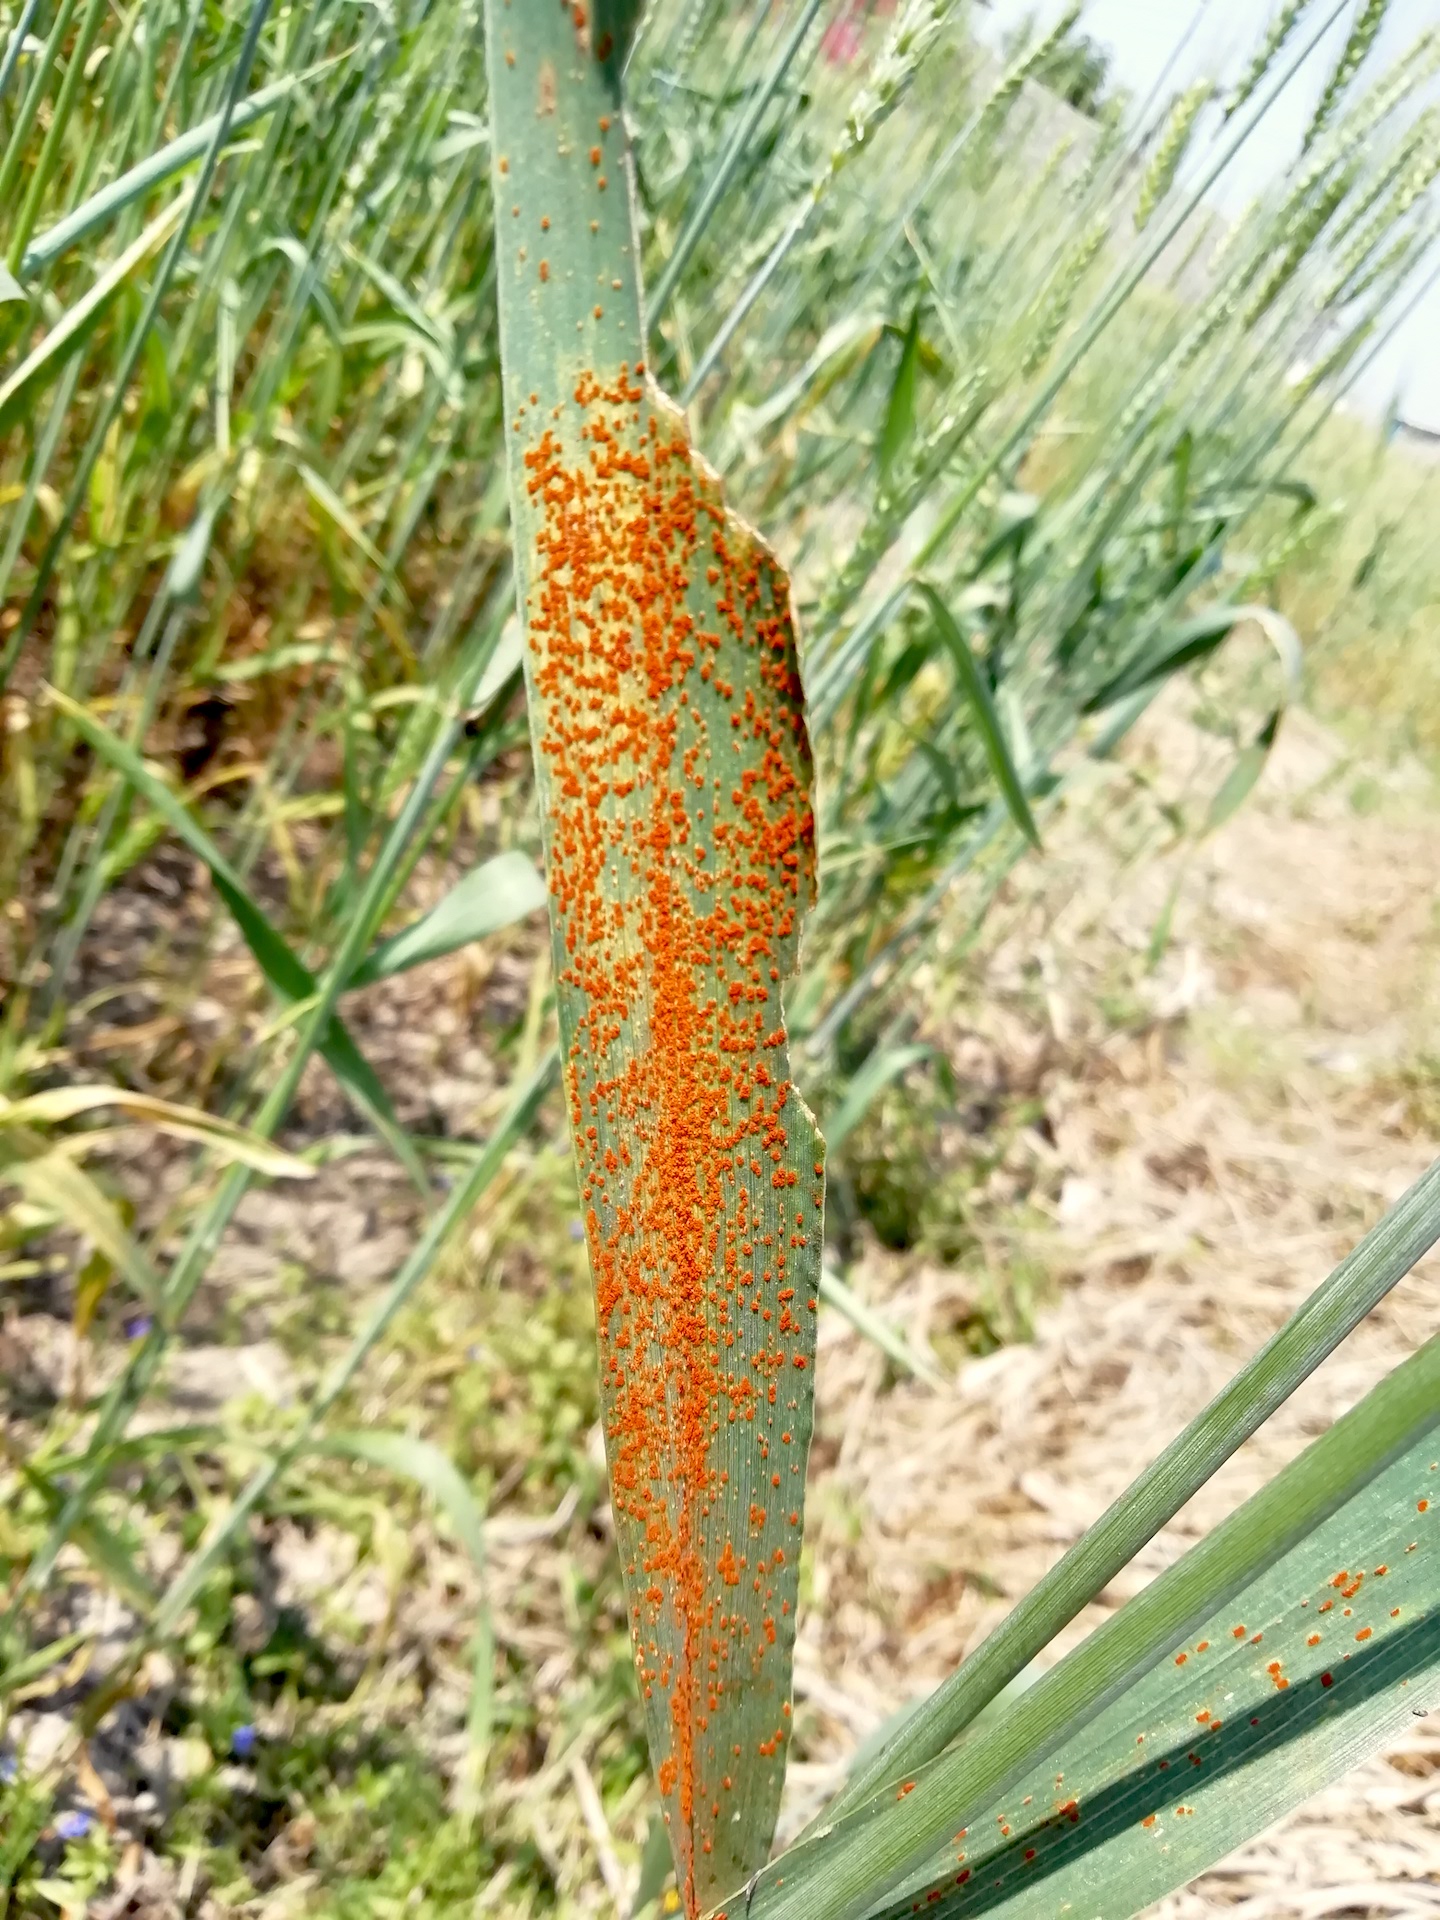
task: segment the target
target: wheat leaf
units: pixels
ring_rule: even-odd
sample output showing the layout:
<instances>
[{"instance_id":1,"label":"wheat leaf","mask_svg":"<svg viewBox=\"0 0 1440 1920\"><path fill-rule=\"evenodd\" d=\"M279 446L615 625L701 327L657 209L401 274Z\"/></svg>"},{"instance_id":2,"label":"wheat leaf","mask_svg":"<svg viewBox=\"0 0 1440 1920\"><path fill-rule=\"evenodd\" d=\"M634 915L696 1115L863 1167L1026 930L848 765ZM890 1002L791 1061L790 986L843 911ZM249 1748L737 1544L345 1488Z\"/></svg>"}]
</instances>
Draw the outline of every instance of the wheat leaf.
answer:
<instances>
[{"instance_id":1,"label":"wheat leaf","mask_svg":"<svg viewBox=\"0 0 1440 1920\"><path fill-rule=\"evenodd\" d=\"M811 775L787 577L756 536L725 509L717 481L692 452L683 420L646 377L628 158L615 63L573 10L508 8L487 6L496 207L516 242L498 273L513 525L547 863L563 1058L597 1300L604 1423L636 1670L683 1901L691 1913L764 1862L775 1822L788 1739L805 1463L810 1432L823 1199L822 1143L790 1079L781 1000L815 882Z\"/></svg>"},{"instance_id":2,"label":"wheat leaf","mask_svg":"<svg viewBox=\"0 0 1440 1920\"><path fill-rule=\"evenodd\" d=\"M1042 1840L1097 1815L1096 1845L1112 1839L1115 1806L1142 1824L1159 1786L1169 1806L1197 1803L1207 1784L1188 1754L1214 1717L1230 1732L1223 1771L1244 1776L1189 1853L1168 1857L1149 1883L1120 1871L1103 1900L1085 1887L1072 1912L1126 1917L1274 1818L1387 1734L1401 1716L1440 1698L1440 1470L1432 1466L1440 1406L1439 1336L1407 1361L1301 1456L1017 1699L1003 1720L961 1740L909 1776L895 1776L853 1812L820 1829L766 1870L749 1904L755 1920L840 1920L849 1915L987 1911L1018 1892L1024 1912L1066 1912L1065 1895L1027 1882ZM1368 1569L1367 1605L1349 1618L1319 1611ZM1228 1644L1233 1663L1213 1705L1198 1661ZM1190 1724L1177 1763L1173 1750L1175 1673L1183 1673ZM1356 1713L1345 1738L1326 1746L1334 1727L1312 1740L1317 1713ZM973 1831L981 1861L999 1845L1011 1872L980 1876L966 1843ZM1113 1741L1117 1722L1126 1729L1123 1756ZM1023 1834L1017 1860L1006 1845ZM944 1885L935 1870L944 1847Z\"/></svg>"}]
</instances>

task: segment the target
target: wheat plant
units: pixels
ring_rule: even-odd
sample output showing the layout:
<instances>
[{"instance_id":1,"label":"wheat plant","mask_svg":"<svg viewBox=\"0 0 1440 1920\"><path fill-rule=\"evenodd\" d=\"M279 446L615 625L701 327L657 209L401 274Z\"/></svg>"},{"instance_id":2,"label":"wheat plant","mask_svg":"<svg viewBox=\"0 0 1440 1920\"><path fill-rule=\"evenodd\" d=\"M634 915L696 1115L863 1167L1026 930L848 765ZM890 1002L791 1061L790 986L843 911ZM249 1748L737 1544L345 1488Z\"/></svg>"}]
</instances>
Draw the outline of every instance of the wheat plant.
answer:
<instances>
[{"instance_id":1,"label":"wheat plant","mask_svg":"<svg viewBox=\"0 0 1440 1920\"><path fill-rule=\"evenodd\" d=\"M1440 1403L1429 1346L1261 1496L1030 1690L999 1732L975 1720L1403 1274L1440 1228L1431 1174L781 1859L767 1864L787 1746L816 1316L843 1310L905 1368L928 1363L822 1262L824 1192L868 1106L921 1061L906 995L956 900L975 918L1062 811L1082 763L1114 752L1164 685L1258 632L1270 648L1258 722L1233 714L1234 771L1189 824L1203 832L1257 780L1299 681L1295 639L1268 596L1324 517L1306 464L1335 406L1416 294L1433 237L1434 124L1412 104L1440 57L1432 30L1386 75L1368 71L1383 8L1362 7L1289 178L1223 234L1206 195L1344 8L1286 5L1238 82L1098 126L1062 116L1037 80L1073 19L998 65L978 50L958 0L907 0L897 8L468 0L374 8L29 0L0 14L0 682L5 690L0 1157L7 1273L32 1280L65 1234L88 1249L73 1322L83 1348L121 1301L139 1330L0 1479L25 1524L5 1545L0 1700L76 1655L44 1610L76 1558L134 1609L135 1633L75 1727L81 1740L183 1631L261 1518L317 1458L364 1464L426 1488L480 1567L485 1525L472 1486L418 1435L343 1425L353 1384L546 1116L572 1130L600 1323L604 1417L638 1692L684 1901L692 1912L1134 1911L1382 1738L1436 1687L1437 1558L1425 1439ZM138 1434L247 1196L324 1162L296 1113L317 1079L405 1173L426 1215L411 1253L250 1469L254 1437L162 1433L155 1456L228 1464L158 1558L129 1524ZM483 1126L452 1138L366 1055L364 989L520 924L549 901L558 1048L549 1047L543 969ZM203 1049L142 1038L98 1080L86 1053L95 929L147 859L179 846L204 884L165 991L189 1006L220 961L244 974L228 1026ZM142 1217L120 1171L142 1128L188 1154L179 1195ZM491 1736L493 1648L482 1618L467 1729L476 1780ZM1367 1568L1347 1663L1303 1629ZM1182 1796L1157 1771L1173 1746L1190 1769ZM416 878L443 857L448 889L421 898Z\"/></svg>"}]
</instances>

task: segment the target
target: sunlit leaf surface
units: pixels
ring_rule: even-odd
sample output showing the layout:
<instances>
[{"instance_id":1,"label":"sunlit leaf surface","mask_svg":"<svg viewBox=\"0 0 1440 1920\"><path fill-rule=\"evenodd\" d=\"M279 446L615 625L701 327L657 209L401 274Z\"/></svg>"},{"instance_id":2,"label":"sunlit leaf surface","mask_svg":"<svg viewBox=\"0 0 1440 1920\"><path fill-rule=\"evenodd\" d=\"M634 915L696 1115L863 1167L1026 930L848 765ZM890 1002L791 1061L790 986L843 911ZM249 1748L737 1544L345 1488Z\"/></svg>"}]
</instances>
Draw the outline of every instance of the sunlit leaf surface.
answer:
<instances>
[{"instance_id":1,"label":"sunlit leaf surface","mask_svg":"<svg viewBox=\"0 0 1440 1920\"><path fill-rule=\"evenodd\" d=\"M729 512L677 414L646 377L615 39L584 7L505 7L488 8L508 447L533 734L544 824L566 1083L597 1300L604 1421L637 1674L683 1900L692 1912L764 1862L776 1816L787 1745L805 1462L810 1432L823 1199L821 1142L790 1078L781 1000L815 882L810 762L786 576L758 538Z\"/></svg>"}]
</instances>

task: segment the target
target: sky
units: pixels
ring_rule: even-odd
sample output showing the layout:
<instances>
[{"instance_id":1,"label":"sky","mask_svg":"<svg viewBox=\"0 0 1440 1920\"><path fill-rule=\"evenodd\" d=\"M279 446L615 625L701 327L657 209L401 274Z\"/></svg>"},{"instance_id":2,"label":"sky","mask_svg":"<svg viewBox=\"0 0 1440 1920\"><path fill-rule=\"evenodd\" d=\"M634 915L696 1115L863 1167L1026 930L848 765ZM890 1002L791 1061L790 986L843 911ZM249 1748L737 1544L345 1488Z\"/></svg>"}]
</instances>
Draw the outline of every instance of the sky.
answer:
<instances>
[{"instance_id":1,"label":"sky","mask_svg":"<svg viewBox=\"0 0 1440 1920\"><path fill-rule=\"evenodd\" d=\"M1148 95L1179 48L1178 57L1164 83L1165 95L1202 75L1239 72L1281 0L1108 0L1090 0L1080 27L1112 51L1115 77L1141 100ZM1237 213L1267 187L1295 156L1307 118L1343 43L1353 11L1351 6L1331 30L1263 120L1211 197L1227 212ZM1440 286L1438 282L1366 373L1356 390L1355 402L1382 415L1397 398L1402 418L1440 431ZM1424 27L1440 24L1440 0L1392 0L1386 20L1364 73L1371 78L1404 52ZM989 35L996 36L1033 13L1046 23L1060 13L1065 0L993 0ZM1287 58L1305 43L1331 9L1332 0L1313 0L1287 47Z\"/></svg>"}]
</instances>

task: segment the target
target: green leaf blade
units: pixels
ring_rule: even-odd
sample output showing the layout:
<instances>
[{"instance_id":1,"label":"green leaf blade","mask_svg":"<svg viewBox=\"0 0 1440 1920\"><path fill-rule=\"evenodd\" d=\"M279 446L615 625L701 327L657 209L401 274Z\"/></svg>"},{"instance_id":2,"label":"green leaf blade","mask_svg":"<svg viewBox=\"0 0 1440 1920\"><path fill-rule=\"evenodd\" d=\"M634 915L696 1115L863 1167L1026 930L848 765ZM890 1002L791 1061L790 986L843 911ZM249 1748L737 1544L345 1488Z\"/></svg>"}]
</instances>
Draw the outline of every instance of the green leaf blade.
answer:
<instances>
[{"instance_id":1,"label":"green leaf blade","mask_svg":"<svg viewBox=\"0 0 1440 1920\"><path fill-rule=\"evenodd\" d=\"M1191 1879L1347 1770L1440 1702L1440 1529L1427 1504L1440 1494L1433 1433L1199 1628L1184 1648L1161 1663L970 1826L980 1844L961 1843L876 1910L892 1920L911 1914L913 1901L952 1920L978 1913L1005 1915L1072 1909L1100 1920L1122 1920Z\"/></svg>"},{"instance_id":2,"label":"green leaf blade","mask_svg":"<svg viewBox=\"0 0 1440 1920\"><path fill-rule=\"evenodd\" d=\"M1237 1646L1303 1596L1354 1569L1414 1561L1405 1579L1411 1605L1423 1618L1440 1612L1440 1525L1420 1526L1435 1515L1440 1465L1431 1470L1440 1418L1440 1342L1438 1336L1407 1361L1292 1464L1105 1623L1015 1702L1004 1719L947 1749L909 1778L897 1775L859 1808L815 1833L767 1869L751 1903L756 1920L806 1920L898 1911L907 1892L925 1912L959 1894L968 1863L954 1863L954 1834L1048 1818L1057 1811L1050 1793L1035 1816L1022 1807L1026 1780L1063 1773L1067 1800L1080 1799L1103 1780L1085 1770L1087 1745L1116 1703L1139 1703L1142 1720L1202 1641ZM1304 1622L1303 1652L1277 1628L1261 1665L1277 1693L1289 1696L1293 1672L1306 1672L1313 1624ZM1440 1677L1429 1639L1406 1642L1422 1708ZM1257 1805L1257 1826L1279 1809L1274 1793ZM1408 1488L1409 1506L1396 1505L1392 1466ZM937 1845L946 1849L943 1889L934 1878ZM1306 1782L1291 1774L1289 1804L1304 1796ZM1388 1723L1381 1715L1372 1729L1383 1740ZM937 1898L913 1890L922 1878ZM1317 1621L1326 1593L1311 1603ZM1002 1820L1004 1806L1015 1808L1015 1821ZM1287 1739L1304 1729L1286 1721Z\"/></svg>"},{"instance_id":3,"label":"green leaf blade","mask_svg":"<svg viewBox=\"0 0 1440 1920\"><path fill-rule=\"evenodd\" d=\"M975 1718L1135 1556L1391 1290L1440 1236L1440 1167L1438 1162L1407 1192L1248 1364L1141 1474L990 1635L847 1784L828 1812L828 1819L859 1803L883 1782L925 1764L958 1736Z\"/></svg>"},{"instance_id":4,"label":"green leaf blade","mask_svg":"<svg viewBox=\"0 0 1440 1920\"><path fill-rule=\"evenodd\" d=\"M1238 628L1251 620L1262 627L1279 654L1289 699L1297 696L1301 665L1299 643L1289 625L1269 607L1247 603L1212 606L1165 627L1122 669L1088 699L1084 711L1097 714L1148 688L1153 688L1187 666L1210 656Z\"/></svg>"},{"instance_id":5,"label":"green leaf blade","mask_svg":"<svg viewBox=\"0 0 1440 1920\"><path fill-rule=\"evenodd\" d=\"M646 378L623 119L615 70L570 10L506 8L493 0L489 12L496 201L509 228L527 237L498 273L512 506L568 1104L597 1301L602 1407L636 1672L683 1901L691 1914L764 1861L774 1828L788 1742L805 1465L810 1436L823 1217L823 1144L790 1079L782 999L815 883L811 770L787 577L760 540L726 510L717 480L694 455L682 417Z\"/></svg>"},{"instance_id":6,"label":"green leaf blade","mask_svg":"<svg viewBox=\"0 0 1440 1920\"><path fill-rule=\"evenodd\" d=\"M167 143L86 200L27 246L20 262L20 275L29 281L79 243L192 162L202 158L222 126L222 116L216 113ZM329 60L298 74L289 75L235 104L225 131L230 139L265 116L335 62Z\"/></svg>"},{"instance_id":7,"label":"green leaf blade","mask_svg":"<svg viewBox=\"0 0 1440 1920\"><path fill-rule=\"evenodd\" d=\"M915 436L916 404L920 350L920 307L918 301L903 339L901 353L890 394L880 442L880 464L882 476L888 478L893 471L896 462Z\"/></svg>"},{"instance_id":8,"label":"green leaf blade","mask_svg":"<svg viewBox=\"0 0 1440 1920\"><path fill-rule=\"evenodd\" d=\"M834 1152L863 1119L876 1099L914 1065L933 1056L934 1048L918 1042L876 1049L853 1076L841 1100L825 1120L825 1134L829 1149Z\"/></svg>"},{"instance_id":9,"label":"green leaf blade","mask_svg":"<svg viewBox=\"0 0 1440 1920\"><path fill-rule=\"evenodd\" d=\"M95 719L82 705L52 687L50 697L85 741L126 781L207 868L250 951L272 988L289 1003L304 1002L317 994L320 984L275 928L189 808L145 763L135 750ZM423 1165L396 1118L386 1090L338 1015L326 1022L317 1048L357 1105L387 1141L423 1193L427 1184Z\"/></svg>"},{"instance_id":10,"label":"green leaf blade","mask_svg":"<svg viewBox=\"0 0 1440 1920\"><path fill-rule=\"evenodd\" d=\"M37 402L37 397L71 357L82 348L136 270L168 239L189 206L189 191L184 191L164 210L154 218L138 238L100 274L90 289L76 301L0 385L0 429L6 429Z\"/></svg>"},{"instance_id":11,"label":"green leaf blade","mask_svg":"<svg viewBox=\"0 0 1440 1920\"><path fill-rule=\"evenodd\" d=\"M945 1387L947 1378L932 1358L911 1345L899 1328L858 1297L839 1273L826 1266L821 1273L820 1296L822 1302L838 1311L861 1334L903 1370L933 1387Z\"/></svg>"},{"instance_id":12,"label":"green leaf blade","mask_svg":"<svg viewBox=\"0 0 1440 1920\"><path fill-rule=\"evenodd\" d=\"M984 752L1015 824L1033 848L1040 849L1040 839L1019 772L1016 768L989 689L969 645L944 600L928 582L916 583L930 610L939 634L953 662L960 692L974 713Z\"/></svg>"},{"instance_id":13,"label":"green leaf blade","mask_svg":"<svg viewBox=\"0 0 1440 1920\"><path fill-rule=\"evenodd\" d=\"M431 1442L410 1434L384 1431L345 1430L323 1436L310 1443L313 1452L355 1460L407 1479L433 1498L448 1516L457 1538L479 1573L485 1569L484 1519L478 1500L453 1460Z\"/></svg>"},{"instance_id":14,"label":"green leaf blade","mask_svg":"<svg viewBox=\"0 0 1440 1920\"><path fill-rule=\"evenodd\" d=\"M546 889L531 860L520 852L507 852L487 861L464 877L436 906L411 925L377 946L350 978L349 989L364 986L454 952L533 913L546 905Z\"/></svg>"},{"instance_id":15,"label":"green leaf blade","mask_svg":"<svg viewBox=\"0 0 1440 1920\"><path fill-rule=\"evenodd\" d=\"M1242 750L1212 799L1201 829L1203 835L1214 833L1235 815L1253 790L1265 769L1278 734L1281 712L1277 710L1269 716L1255 739Z\"/></svg>"}]
</instances>

